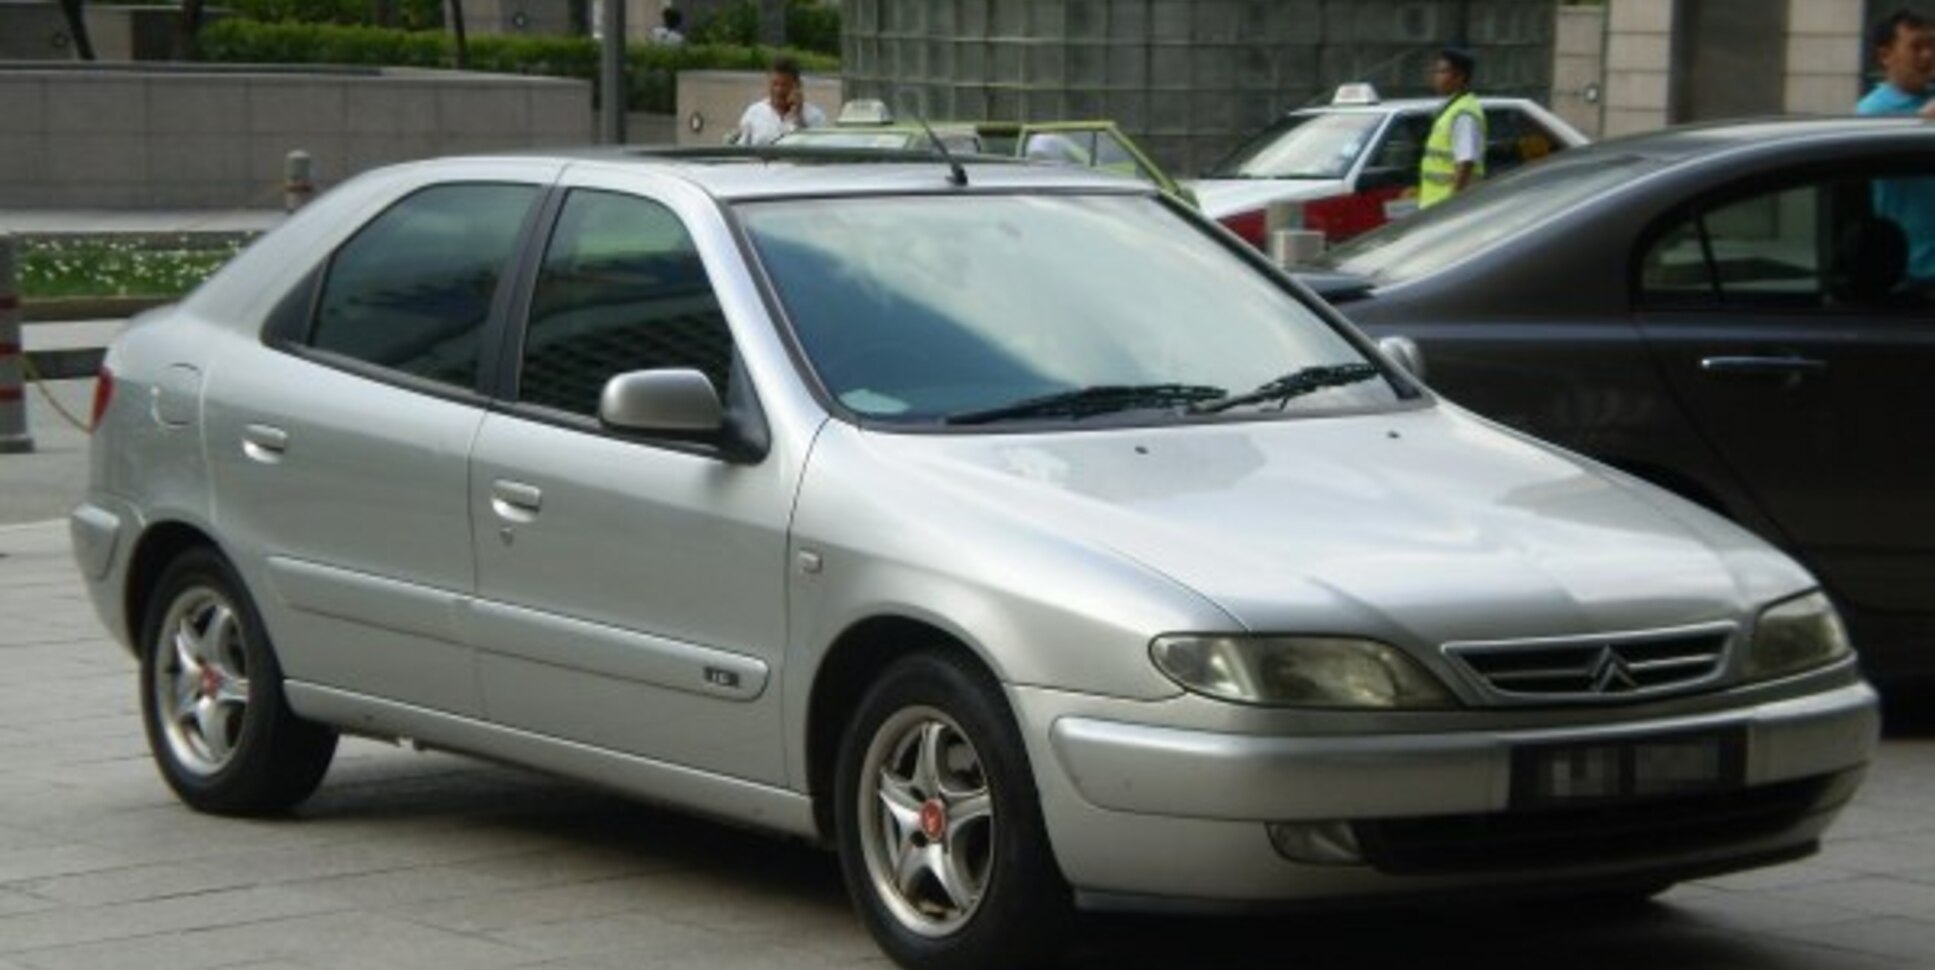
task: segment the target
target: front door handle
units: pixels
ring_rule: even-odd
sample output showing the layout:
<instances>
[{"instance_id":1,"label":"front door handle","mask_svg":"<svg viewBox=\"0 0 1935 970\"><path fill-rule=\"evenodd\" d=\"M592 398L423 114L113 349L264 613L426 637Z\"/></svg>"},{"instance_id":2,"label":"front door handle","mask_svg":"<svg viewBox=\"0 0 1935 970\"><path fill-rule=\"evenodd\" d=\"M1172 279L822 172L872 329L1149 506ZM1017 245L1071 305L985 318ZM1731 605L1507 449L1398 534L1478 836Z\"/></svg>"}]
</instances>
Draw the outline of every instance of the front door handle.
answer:
<instances>
[{"instance_id":1,"label":"front door handle","mask_svg":"<svg viewBox=\"0 0 1935 970\"><path fill-rule=\"evenodd\" d=\"M1718 356L1702 358L1699 366L1703 372L1723 376L1729 375L1796 378L1825 372L1828 366L1825 361L1793 355L1780 356Z\"/></svg>"},{"instance_id":2,"label":"front door handle","mask_svg":"<svg viewBox=\"0 0 1935 970\"><path fill-rule=\"evenodd\" d=\"M275 464L281 461L289 446L289 435L285 430L270 425L249 424L242 431L242 445L245 455L255 461L266 464Z\"/></svg>"},{"instance_id":3,"label":"front door handle","mask_svg":"<svg viewBox=\"0 0 1935 970\"><path fill-rule=\"evenodd\" d=\"M541 490L536 486L508 480L497 480L492 485L491 502L493 510L500 518L510 522L527 523L535 520L541 508Z\"/></svg>"}]
</instances>

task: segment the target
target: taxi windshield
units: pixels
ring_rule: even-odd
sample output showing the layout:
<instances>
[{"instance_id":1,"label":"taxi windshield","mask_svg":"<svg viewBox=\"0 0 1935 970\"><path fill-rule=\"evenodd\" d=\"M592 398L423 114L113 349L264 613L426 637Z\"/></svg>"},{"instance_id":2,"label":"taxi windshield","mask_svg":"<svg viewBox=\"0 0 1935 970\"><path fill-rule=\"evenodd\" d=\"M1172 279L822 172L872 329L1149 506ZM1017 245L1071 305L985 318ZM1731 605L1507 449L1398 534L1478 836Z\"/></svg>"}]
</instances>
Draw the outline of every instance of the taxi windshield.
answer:
<instances>
[{"instance_id":1,"label":"taxi windshield","mask_svg":"<svg viewBox=\"0 0 1935 970\"><path fill-rule=\"evenodd\" d=\"M1206 178L1240 178L1327 179L1344 177L1367 147L1384 117L1379 114L1363 113L1291 114L1251 138L1209 171Z\"/></svg>"},{"instance_id":2,"label":"taxi windshield","mask_svg":"<svg viewBox=\"0 0 1935 970\"><path fill-rule=\"evenodd\" d=\"M1140 195L982 194L974 195L797 199L741 203L736 209L806 356L824 389L855 417L884 425L931 425L1098 418L1105 414L1141 421L1289 411L1359 410L1396 404L1401 392L1352 342L1270 277L1156 199ZM1274 387L1254 400L1233 400Z\"/></svg>"}]
</instances>

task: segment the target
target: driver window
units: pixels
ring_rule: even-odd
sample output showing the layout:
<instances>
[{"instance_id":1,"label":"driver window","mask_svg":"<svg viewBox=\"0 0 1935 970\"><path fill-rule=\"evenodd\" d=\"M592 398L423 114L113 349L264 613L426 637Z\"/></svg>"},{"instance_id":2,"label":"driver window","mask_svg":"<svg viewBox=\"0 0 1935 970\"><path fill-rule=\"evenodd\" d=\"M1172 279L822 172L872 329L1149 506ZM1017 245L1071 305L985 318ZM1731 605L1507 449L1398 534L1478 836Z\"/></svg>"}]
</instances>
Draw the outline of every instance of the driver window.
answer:
<instances>
[{"instance_id":1,"label":"driver window","mask_svg":"<svg viewBox=\"0 0 1935 970\"><path fill-rule=\"evenodd\" d=\"M690 234L672 211L648 199L580 189L571 193L562 208L536 283L524 341L518 400L578 415L595 416L604 384L619 373L656 368L694 368L708 375L724 400L727 395L734 347L725 319Z\"/></svg>"},{"instance_id":2,"label":"driver window","mask_svg":"<svg viewBox=\"0 0 1935 970\"><path fill-rule=\"evenodd\" d=\"M1411 113L1394 118L1385 135L1368 162L1369 169L1395 169L1406 173L1408 182L1416 180L1425 144L1428 139L1433 116L1427 113Z\"/></svg>"}]
</instances>

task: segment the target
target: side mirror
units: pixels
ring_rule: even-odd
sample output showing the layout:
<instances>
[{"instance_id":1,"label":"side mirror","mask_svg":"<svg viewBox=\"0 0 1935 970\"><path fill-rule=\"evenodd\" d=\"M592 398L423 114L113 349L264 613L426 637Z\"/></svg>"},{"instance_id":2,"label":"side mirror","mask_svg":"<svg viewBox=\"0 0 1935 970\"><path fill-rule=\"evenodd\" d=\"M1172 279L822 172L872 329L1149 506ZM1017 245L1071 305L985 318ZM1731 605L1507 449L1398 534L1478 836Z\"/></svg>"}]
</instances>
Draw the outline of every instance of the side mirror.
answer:
<instances>
[{"instance_id":1,"label":"side mirror","mask_svg":"<svg viewBox=\"0 0 1935 970\"><path fill-rule=\"evenodd\" d=\"M608 380L601 393L598 418L607 426L629 431L686 438L717 434L724 426L724 408L710 378L695 369L672 368L621 373Z\"/></svg>"},{"instance_id":2,"label":"side mirror","mask_svg":"<svg viewBox=\"0 0 1935 970\"><path fill-rule=\"evenodd\" d=\"M1377 340L1377 346L1384 356L1418 380L1423 381L1426 375L1426 364L1422 350L1413 339L1403 336L1388 336Z\"/></svg>"}]
</instances>

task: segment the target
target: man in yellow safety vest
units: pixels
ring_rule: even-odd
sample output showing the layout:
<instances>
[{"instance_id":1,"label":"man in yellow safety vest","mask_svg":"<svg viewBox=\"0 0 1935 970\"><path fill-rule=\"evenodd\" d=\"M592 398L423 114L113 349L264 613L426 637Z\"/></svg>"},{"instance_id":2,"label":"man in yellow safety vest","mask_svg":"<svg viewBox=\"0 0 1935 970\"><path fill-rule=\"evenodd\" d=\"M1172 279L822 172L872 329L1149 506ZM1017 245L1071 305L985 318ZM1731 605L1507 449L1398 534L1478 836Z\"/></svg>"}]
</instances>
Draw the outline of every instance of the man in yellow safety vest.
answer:
<instances>
[{"instance_id":1,"label":"man in yellow safety vest","mask_svg":"<svg viewBox=\"0 0 1935 970\"><path fill-rule=\"evenodd\" d=\"M1424 151L1417 197L1419 208L1430 207L1465 189L1485 176L1486 121L1482 107L1470 88L1474 64L1473 56L1462 50L1451 48L1441 52L1432 71L1433 88L1447 100L1434 120Z\"/></svg>"}]
</instances>

